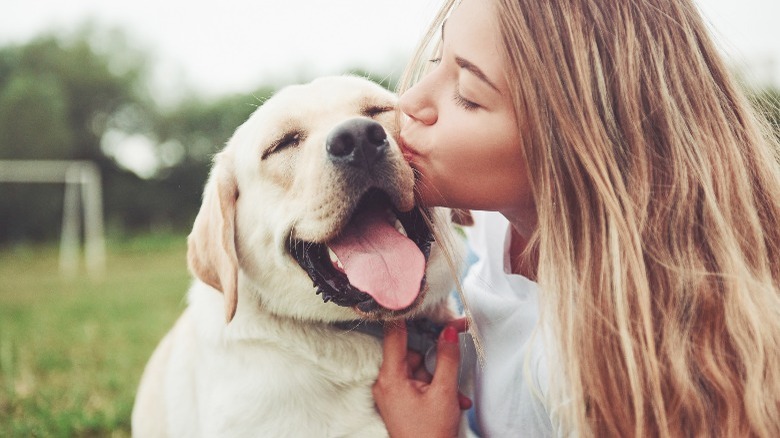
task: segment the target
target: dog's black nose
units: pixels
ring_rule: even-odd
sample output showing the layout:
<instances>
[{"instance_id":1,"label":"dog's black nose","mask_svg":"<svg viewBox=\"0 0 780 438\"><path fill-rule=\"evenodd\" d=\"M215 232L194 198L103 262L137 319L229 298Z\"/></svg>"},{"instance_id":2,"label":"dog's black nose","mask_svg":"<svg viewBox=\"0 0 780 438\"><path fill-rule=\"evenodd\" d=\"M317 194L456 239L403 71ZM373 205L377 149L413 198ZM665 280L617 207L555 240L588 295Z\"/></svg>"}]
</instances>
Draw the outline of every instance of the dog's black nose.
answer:
<instances>
[{"instance_id":1,"label":"dog's black nose","mask_svg":"<svg viewBox=\"0 0 780 438\"><path fill-rule=\"evenodd\" d=\"M346 163L351 165L370 169L372 165L384 156L389 146L387 136L384 129L378 122L363 118L355 118L342 123L332 130L326 139L326 148L330 160L337 163Z\"/></svg>"}]
</instances>

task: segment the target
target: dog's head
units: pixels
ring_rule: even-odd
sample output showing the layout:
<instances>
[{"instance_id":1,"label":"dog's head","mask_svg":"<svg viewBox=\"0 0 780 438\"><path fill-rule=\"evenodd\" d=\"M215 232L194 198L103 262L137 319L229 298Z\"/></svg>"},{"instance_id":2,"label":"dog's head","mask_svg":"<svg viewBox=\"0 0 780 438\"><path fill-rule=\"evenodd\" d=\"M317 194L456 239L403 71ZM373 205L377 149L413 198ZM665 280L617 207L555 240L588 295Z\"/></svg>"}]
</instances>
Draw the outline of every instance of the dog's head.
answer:
<instances>
[{"instance_id":1,"label":"dog's head","mask_svg":"<svg viewBox=\"0 0 780 438\"><path fill-rule=\"evenodd\" d=\"M396 95L367 80L349 76L320 78L308 84L284 88L258 108L236 132L223 151L218 154L204 192L204 200L190 236L188 256L190 268L199 279L224 293L228 321L234 317L239 299L238 290L260 306L276 314L323 321L348 320L357 317L381 319L409 317L443 303L453 283L425 216L434 217L433 224L446 218L416 207L413 193L414 175L397 145Z\"/></svg>"}]
</instances>

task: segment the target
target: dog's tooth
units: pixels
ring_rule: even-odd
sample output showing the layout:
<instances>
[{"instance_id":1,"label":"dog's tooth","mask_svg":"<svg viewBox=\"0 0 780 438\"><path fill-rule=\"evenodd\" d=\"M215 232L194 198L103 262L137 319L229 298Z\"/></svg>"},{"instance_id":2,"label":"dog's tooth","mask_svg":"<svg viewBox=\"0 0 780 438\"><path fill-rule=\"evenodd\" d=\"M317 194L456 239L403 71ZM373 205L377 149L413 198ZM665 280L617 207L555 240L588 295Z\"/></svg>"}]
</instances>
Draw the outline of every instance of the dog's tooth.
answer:
<instances>
[{"instance_id":1,"label":"dog's tooth","mask_svg":"<svg viewBox=\"0 0 780 438\"><path fill-rule=\"evenodd\" d=\"M328 251L330 259L333 265L342 270L343 272L344 268L342 262L341 262L336 254L329 248L328 247Z\"/></svg>"},{"instance_id":2,"label":"dog's tooth","mask_svg":"<svg viewBox=\"0 0 780 438\"><path fill-rule=\"evenodd\" d=\"M407 232L400 221L401 220L395 219L394 226L397 231L402 234L402 235L407 236Z\"/></svg>"}]
</instances>

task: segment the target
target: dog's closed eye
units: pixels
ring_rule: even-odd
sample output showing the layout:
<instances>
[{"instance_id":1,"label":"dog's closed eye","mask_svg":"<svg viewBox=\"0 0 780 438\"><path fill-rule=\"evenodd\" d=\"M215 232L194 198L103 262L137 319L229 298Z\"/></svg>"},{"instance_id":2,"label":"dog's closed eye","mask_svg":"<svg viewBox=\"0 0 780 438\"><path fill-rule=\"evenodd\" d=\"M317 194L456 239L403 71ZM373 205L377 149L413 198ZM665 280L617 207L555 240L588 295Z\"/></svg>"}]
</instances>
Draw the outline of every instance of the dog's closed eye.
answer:
<instances>
[{"instance_id":1,"label":"dog's closed eye","mask_svg":"<svg viewBox=\"0 0 780 438\"><path fill-rule=\"evenodd\" d=\"M394 110L394 107L389 105L368 105L362 109L361 114L367 117L373 118L377 115Z\"/></svg>"},{"instance_id":2,"label":"dog's closed eye","mask_svg":"<svg viewBox=\"0 0 780 438\"><path fill-rule=\"evenodd\" d=\"M272 145L264 151L261 157L262 161L270 155L274 153L279 152L288 148L297 147L305 138L303 131L293 130L285 133L271 144Z\"/></svg>"}]
</instances>

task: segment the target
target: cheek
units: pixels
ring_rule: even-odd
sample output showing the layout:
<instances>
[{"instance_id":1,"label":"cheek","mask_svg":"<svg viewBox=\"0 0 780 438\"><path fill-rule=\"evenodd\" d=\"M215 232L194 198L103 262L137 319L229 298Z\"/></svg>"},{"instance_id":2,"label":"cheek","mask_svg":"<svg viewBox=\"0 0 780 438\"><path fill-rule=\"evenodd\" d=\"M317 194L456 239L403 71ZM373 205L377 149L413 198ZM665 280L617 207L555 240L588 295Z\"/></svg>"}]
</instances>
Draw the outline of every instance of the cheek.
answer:
<instances>
[{"instance_id":1,"label":"cheek","mask_svg":"<svg viewBox=\"0 0 780 438\"><path fill-rule=\"evenodd\" d=\"M465 144L462 143L458 144L453 144L441 151L436 164L437 172L449 174L451 179L460 179L471 180L479 177L486 172L490 171L494 164L496 157L488 151L482 150L477 143L471 143Z\"/></svg>"},{"instance_id":2,"label":"cheek","mask_svg":"<svg viewBox=\"0 0 780 438\"><path fill-rule=\"evenodd\" d=\"M437 171L446 172L457 175L457 179L472 179L500 169L515 169L522 158L519 141L517 136L500 134L506 132L514 133L511 127L504 127L488 129L483 126L469 129L462 129L458 132L462 135L451 135L446 141L440 142L432 157Z\"/></svg>"},{"instance_id":3,"label":"cheek","mask_svg":"<svg viewBox=\"0 0 780 438\"><path fill-rule=\"evenodd\" d=\"M464 145L451 142L445 146L440 146L430 152L425 160L417 167L421 174L417 187L424 203L428 205L443 206L453 206L452 201L459 191L459 187L479 177L479 171L475 171L466 164L471 160L472 150Z\"/></svg>"},{"instance_id":4,"label":"cheek","mask_svg":"<svg viewBox=\"0 0 780 438\"><path fill-rule=\"evenodd\" d=\"M443 143L431 156L428 168L424 169L425 187L421 187L424 200L444 206L494 210L516 203L514 198L528 185L518 138L508 136L475 135L470 136L452 137L448 143Z\"/></svg>"}]
</instances>

